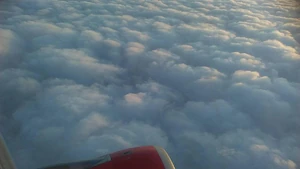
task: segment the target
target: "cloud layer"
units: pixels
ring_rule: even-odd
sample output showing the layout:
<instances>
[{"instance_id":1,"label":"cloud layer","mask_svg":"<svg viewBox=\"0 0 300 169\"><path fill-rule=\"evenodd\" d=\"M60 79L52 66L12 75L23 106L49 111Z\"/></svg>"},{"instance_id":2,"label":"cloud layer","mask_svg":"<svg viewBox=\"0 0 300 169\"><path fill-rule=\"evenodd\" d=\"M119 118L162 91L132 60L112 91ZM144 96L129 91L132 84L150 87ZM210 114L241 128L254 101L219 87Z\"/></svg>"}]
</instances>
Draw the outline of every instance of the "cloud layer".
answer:
<instances>
[{"instance_id":1,"label":"cloud layer","mask_svg":"<svg viewBox=\"0 0 300 169\"><path fill-rule=\"evenodd\" d=\"M60 0L45 1L35 0L24 0L11 3L0 1L0 126L19 169L26 169L40 167L61 162L87 159L128 147L151 144L163 146L169 153L177 169L216 168L298 169L300 165L300 35L299 9L297 2L274 0L263 1L237 0L225 1L213 0L191 1L98 0L89 1L77 0L70 1Z\"/></svg>"}]
</instances>

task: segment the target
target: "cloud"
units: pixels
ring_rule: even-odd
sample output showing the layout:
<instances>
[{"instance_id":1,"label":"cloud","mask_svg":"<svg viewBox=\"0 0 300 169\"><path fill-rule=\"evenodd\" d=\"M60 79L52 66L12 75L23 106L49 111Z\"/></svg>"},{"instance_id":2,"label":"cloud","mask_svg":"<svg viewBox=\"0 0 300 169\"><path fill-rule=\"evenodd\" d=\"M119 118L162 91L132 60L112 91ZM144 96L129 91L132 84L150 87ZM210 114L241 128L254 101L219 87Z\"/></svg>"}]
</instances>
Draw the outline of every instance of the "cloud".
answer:
<instances>
[{"instance_id":1,"label":"cloud","mask_svg":"<svg viewBox=\"0 0 300 169\"><path fill-rule=\"evenodd\" d=\"M144 52L145 48L142 44L135 42L131 42L127 44L129 45L128 46L126 50L127 55L132 56L140 54Z\"/></svg>"},{"instance_id":2,"label":"cloud","mask_svg":"<svg viewBox=\"0 0 300 169\"><path fill-rule=\"evenodd\" d=\"M77 1L54 0L50 1L22 0L0 5L0 129L8 141L8 145L19 168L23 169L40 167L57 163L87 159L128 147L153 144L166 148L174 162L176 168L217 168L298 169L300 165L300 79L299 16L297 4L291 0L283 4L279 1L269 0L264 2L247 0L222 2L213 0L193 1L146 1L140 0L116 1Z\"/></svg>"},{"instance_id":3,"label":"cloud","mask_svg":"<svg viewBox=\"0 0 300 169\"><path fill-rule=\"evenodd\" d=\"M0 28L0 36L2 40L1 39L0 46L0 70L13 66L19 62L21 53L22 53L23 45L22 40L12 31L8 29L4 29Z\"/></svg>"},{"instance_id":4,"label":"cloud","mask_svg":"<svg viewBox=\"0 0 300 169\"><path fill-rule=\"evenodd\" d=\"M92 83L96 81L104 81L109 79L113 79L112 75L120 73L122 69L113 65L102 63L96 59L90 56L83 51L74 49L57 49L51 47L47 48L42 48L35 52L30 55L28 55L26 61L23 62L25 68L30 69L34 71L39 71L39 73L47 77L60 78L70 78L79 82L86 83ZM57 72L51 70L53 70L57 68L61 70Z\"/></svg>"}]
</instances>

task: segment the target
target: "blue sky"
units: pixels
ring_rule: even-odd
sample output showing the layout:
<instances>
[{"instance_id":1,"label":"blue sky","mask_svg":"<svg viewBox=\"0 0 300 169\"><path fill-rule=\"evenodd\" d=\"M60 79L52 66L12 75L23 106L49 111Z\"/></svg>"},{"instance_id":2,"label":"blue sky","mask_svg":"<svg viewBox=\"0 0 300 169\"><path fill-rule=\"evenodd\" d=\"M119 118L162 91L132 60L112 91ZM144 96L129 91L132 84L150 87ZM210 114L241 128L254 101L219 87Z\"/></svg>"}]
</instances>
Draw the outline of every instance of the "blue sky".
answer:
<instances>
[{"instance_id":1,"label":"blue sky","mask_svg":"<svg viewBox=\"0 0 300 169\"><path fill-rule=\"evenodd\" d=\"M0 127L19 169L29 169L62 162L87 159L128 147L153 144L164 147L169 153L177 169L221 168L236 169L240 168L273 169L297 169L300 165L300 34L299 9L296 1L264 0L179 0L93 0L89 1L79 0L21 0L13 2L0 1Z\"/></svg>"}]
</instances>

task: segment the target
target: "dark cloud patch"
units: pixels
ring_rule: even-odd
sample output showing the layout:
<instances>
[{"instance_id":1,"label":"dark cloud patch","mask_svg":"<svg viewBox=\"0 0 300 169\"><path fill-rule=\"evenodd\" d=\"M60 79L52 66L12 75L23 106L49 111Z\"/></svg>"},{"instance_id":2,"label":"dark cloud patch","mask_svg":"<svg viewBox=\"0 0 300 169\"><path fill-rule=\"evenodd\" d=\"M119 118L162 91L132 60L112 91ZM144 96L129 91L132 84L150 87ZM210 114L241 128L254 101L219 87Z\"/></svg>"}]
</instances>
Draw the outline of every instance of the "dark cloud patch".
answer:
<instances>
[{"instance_id":1,"label":"dark cloud patch","mask_svg":"<svg viewBox=\"0 0 300 169\"><path fill-rule=\"evenodd\" d=\"M167 149L177 168L274 168L297 169L300 165L300 95L299 10L295 1L284 2L279 0L257 1L230 1L226 2L213 0L193 1L98 1L70 1L58 0L48 1L24 0L9 3L5 0L0 3L0 126L18 167L22 169L35 168L56 163L86 159L117 150L134 146L152 144L159 145Z\"/></svg>"}]
</instances>

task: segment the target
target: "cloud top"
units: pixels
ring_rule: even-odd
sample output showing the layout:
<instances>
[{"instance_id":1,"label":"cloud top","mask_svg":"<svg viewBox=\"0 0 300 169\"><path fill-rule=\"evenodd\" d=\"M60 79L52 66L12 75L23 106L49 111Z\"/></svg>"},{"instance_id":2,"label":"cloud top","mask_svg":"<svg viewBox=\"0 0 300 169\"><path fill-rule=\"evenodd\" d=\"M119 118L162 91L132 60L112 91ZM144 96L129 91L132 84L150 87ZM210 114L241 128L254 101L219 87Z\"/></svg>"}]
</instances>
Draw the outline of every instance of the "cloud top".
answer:
<instances>
[{"instance_id":1,"label":"cloud top","mask_svg":"<svg viewBox=\"0 0 300 169\"><path fill-rule=\"evenodd\" d=\"M177 169L216 168L298 169L300 165L300 58L299 12L296 1L283 2L276 0L261 1L233 0L226 2L216 0L188 1L129 0L125 1L115 0L111 1L55 0L50 1L24 0L12 2L0 1L0 128L6 139L19 168L23 169L40 167L57 163L87 159L128 147L153 144L162 146L168 151Z\"/></svg>"}]
</instances>

